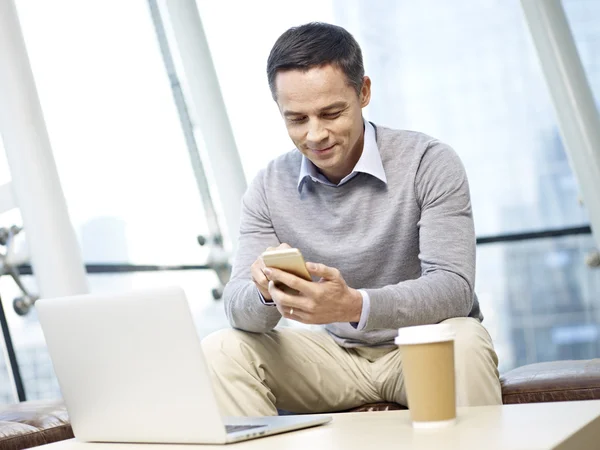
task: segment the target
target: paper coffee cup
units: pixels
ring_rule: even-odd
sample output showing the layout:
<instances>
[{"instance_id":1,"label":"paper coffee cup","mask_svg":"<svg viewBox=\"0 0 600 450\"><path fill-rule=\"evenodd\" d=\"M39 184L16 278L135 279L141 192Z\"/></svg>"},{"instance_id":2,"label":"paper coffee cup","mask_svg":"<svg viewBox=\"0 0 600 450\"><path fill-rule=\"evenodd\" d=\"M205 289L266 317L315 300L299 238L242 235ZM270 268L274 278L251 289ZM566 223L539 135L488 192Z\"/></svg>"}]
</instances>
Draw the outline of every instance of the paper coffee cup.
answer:
<instances>
[{"instance_id":1,"label":"paper coffee cup","mask_svg":"<svg viewBox=\"0 0 600 450\"><path fill-rule=\"evenodd\" d=\"M453 424L456 420L455 368L454 363L454 333L450 324L437 324L420 326L400 328L395 342L399 347L401 354L404 380L410 414L415 428L437 428Z\"/></svg>"}]
</instances>

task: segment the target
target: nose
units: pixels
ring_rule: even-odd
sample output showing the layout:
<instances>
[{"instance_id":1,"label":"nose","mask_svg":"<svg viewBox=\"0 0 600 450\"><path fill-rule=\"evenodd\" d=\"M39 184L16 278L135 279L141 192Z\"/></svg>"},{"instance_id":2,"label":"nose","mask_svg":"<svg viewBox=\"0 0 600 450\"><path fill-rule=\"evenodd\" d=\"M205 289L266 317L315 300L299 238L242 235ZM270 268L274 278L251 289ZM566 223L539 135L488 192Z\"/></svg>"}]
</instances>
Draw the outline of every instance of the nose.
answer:
<instances>
[{"instance_id":1,"label":"nose","mask_svg":"<svg viewBox=\"0 0 600 450\"><path fill-rule=\"evenodd\" d=\"M306 140L309 147L313 148L317 148L320 144L328 139L328 132L327 128L323 126L322 122L318 120L310 120L308 126L308 130Z\"/></svg>"}]
</instances>

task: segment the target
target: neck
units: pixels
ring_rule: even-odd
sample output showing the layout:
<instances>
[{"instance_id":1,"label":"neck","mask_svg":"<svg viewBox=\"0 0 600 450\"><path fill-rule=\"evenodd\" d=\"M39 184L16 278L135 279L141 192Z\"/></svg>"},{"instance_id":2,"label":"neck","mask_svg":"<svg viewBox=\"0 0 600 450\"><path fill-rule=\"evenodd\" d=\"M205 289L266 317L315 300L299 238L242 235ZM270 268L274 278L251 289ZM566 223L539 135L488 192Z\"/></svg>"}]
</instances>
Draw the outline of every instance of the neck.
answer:
<instances>
[{"instance_id":1,"label":"neck","mask_svg":"<svg viewBox=\"0 0 600 450\"><path fill-rule=\"evenodd\" d=\"M363 150L364 146L364 138L365 134L364 125L359 138L352 149L345 162L344 167L339 170L334 172L328 173L321 171L329 181L337 185L340 181L351 173L362 155Z\"/></svg>"}]
</instances>

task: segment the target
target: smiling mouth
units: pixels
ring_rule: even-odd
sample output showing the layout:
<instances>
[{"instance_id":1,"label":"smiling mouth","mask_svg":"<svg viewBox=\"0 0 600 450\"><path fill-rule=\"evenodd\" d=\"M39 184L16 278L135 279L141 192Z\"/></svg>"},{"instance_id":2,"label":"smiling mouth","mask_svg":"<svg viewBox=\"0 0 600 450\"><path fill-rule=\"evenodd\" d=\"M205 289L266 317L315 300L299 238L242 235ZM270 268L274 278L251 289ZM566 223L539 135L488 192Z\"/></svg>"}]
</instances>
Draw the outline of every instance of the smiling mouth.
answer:
<instances>
[{"instance_id":1,"label":"smiling mouth","mask_svg":"<svg viewBox=\"0 0 600 450\"><path fill-rule=\"evenodd\" d=\"M335 145L335 144L331 146L323 149L311 149L311 151L317 154L322 154L327 152L332 149Z\"/></svg>"}]
</instances>

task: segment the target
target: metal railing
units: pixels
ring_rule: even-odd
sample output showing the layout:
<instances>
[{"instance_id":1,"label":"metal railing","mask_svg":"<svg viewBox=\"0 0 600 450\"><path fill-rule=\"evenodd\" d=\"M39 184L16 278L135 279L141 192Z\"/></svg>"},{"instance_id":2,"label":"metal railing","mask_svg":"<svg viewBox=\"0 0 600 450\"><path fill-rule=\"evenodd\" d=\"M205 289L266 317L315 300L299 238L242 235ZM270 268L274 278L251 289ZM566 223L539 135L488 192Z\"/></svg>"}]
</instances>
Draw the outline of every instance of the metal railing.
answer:
<instances>
[{"instance_id":1,"label":"metal railing","mask_svg":"<svg viewBox=\"0 0 600 450\"><path fill-rule=\"evenodd\" d=\"M550 229L530 232L512 233L490 236L486 236L478 237L476 240L477 245L481 245L505 242L510 242L548 238L553 238L574 235L583 235L592 233L591 228L588 224L583 226L562 228L558 229Z\"/></svg>"}]
</instances>

